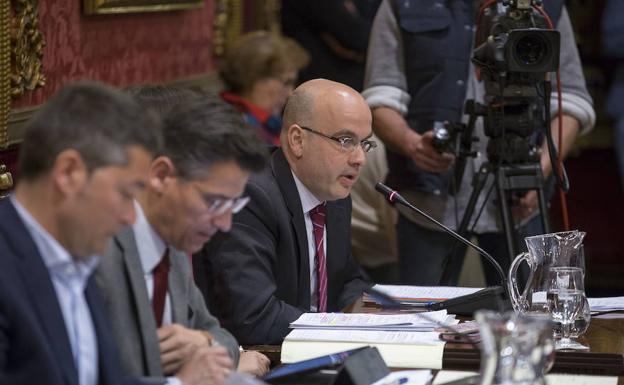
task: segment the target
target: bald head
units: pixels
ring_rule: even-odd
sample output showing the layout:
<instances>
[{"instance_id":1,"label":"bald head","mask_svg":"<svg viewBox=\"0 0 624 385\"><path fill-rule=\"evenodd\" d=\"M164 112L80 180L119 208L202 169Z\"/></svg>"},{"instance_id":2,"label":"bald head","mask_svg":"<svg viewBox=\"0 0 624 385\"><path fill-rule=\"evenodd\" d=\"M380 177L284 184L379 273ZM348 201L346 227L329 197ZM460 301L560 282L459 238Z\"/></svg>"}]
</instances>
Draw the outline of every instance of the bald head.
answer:
<instances>
[{"instance_id":1,"label":"bald head","mask_svg":"<svg viewBox=\"0 0 624 385\"><path fill-rule=\"evenodd\" d=\"M342 110L345 103L363 106L368 109L364 100L359 93L350 87L340 83L324 79L313 79L302 84L294 90L293 94L289 98L285 107L283 119L282 134L293 124L308 126L314 126L314 118L320 114L334 113L338 110Z\"/></svg>"},{"instance_id":2,"label":"bald head","mask_svg":"<svg viewBox=\"0 0 624 385\"><path fill-rule=\"evenodd\" d=\"M284 114L282 130L280 139L285 156L293 172L319 200L332 200L347 197L352 185L357 179L361 167L365 161L364 151L361 145L363 140L367 141L372 134L372 119L370 109L360 94L351 88L343 84L323 79L316 79L304 83L295 90L287 102ZM350 146L346 143L356 144Z\"/></svg>"}]
</instances>

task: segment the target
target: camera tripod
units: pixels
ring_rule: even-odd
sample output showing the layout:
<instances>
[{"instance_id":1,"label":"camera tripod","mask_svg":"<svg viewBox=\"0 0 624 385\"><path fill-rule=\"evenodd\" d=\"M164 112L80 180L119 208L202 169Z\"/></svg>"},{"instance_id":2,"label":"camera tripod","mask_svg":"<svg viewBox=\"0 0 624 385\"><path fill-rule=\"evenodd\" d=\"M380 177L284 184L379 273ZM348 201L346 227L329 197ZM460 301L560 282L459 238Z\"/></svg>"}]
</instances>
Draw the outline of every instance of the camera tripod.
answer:
<instances>
[{"instance_id":1,"label":"camera tripod","mask_svg":"<svg viewBox=\"0 0 624 385\"><path fill-rule=\"evenodd\" d=\"M511 210L511 201L515 193L525 193L531 190L537 191L539 213L544 233L550 233L550 223L543 174L538 160L514 163L502 161L498 159L493 160L489 157L488 161L482 164L472 181L473 188L457 232L464 237L468 236L469 228L479 197L482 193L488 179L493 175L497 198L497 203L505 236L509 263L514 259L519 250L518 239ZM455 256L454 246L443 261L443 271L440 281L441 286L452 284L457 279L453 275L458 273L461 269L464 257ZM474 108L474 101L468 101L470 118L467 132L473 132L476 119L476 115L484 115L486 109ZM455 171L455 179L458 186L462 178L466 161L464 156L456 166L462 169Z\"/></svg>"}]
</instances>

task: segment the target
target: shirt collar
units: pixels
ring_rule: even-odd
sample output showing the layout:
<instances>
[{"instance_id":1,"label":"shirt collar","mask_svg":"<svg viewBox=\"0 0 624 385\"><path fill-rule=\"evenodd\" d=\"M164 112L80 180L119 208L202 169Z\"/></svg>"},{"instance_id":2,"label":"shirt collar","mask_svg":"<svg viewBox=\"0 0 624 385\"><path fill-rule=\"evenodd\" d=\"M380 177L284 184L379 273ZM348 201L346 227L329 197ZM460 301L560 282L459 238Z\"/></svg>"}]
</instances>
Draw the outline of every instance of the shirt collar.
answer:
<instances>
[{"instance_id":1,"label":"shirt collar","mask_svg":"<svg viewBox=\"0 0 624 385\"><path fill-rule=\"evenodd\" d=\"M300 180L291 169L291 172L293 176L298 192L301 202L304 215L317 206L323 202L315 197L310 191Z\"/></svg>"},{"instance_id":2,"label":"shirt collar","mask_svg":"<svg viewBox=\"0 0 624 385\"><path fill-rule=\"evenodd\" d=\"M9 199L14 206L19 216L24 223L28 231L33 239L47 269L52 273L70 274L75 272L85 280L90 276L97 265L99 258L94 255L79 261L75 260L63 246L31 215L25 207L21 205L14 195L11 195Z\"/></svg>"},{"instance_id":3,"label":"shirt collar","mask_svg":"<svg viewBox=\"0 0 624 385\"><path fill-rule=\"evenodd\" d=\"M163 256L167 246L163 239L159 236L147 219L139 203L135 199L134 203L136 215L136 221L132 227L135 237L138 251L142 267L145 274L151 274L153 270L160 261L161 257Z\"/></svg>"}]
</instances>

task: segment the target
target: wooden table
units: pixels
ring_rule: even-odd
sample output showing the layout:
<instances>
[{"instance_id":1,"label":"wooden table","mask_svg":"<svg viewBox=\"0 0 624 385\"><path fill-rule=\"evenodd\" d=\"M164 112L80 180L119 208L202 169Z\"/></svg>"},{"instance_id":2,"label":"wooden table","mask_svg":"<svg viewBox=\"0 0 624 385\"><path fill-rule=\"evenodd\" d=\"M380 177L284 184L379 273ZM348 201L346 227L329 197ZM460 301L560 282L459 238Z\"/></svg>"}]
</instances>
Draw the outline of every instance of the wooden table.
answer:
<instances>
[{"instance_id":1,"label":"wooden table","mask_svg":"<svg viewBox=\"0 0 624 385\"><path fill-rule=\"evenodd\" d=\"M590 351L566 351L556 352L552 373L586 374L619 376L619 384L624 384L624 318L608 319L592 318L588 332L578 341L590 347ZM479 350L470 345L447 343L444 349L442 366L444 370L459 370L478 371L480 366L480 354ZM274 365L280 363L280 346L257 345L246 347L247 349L261 351L269 357ZM380 310L366 306L359 301L345 310L349 312L375 312Z\"/></svg>"},{"instance_id":2,"label":"wooden table","mask_svg":"<svg viewBox=\"0 0 624 385\"><path fill-rule=\"evenodd\" d=\"M597 318L591 320L590 326L586 335L579 339L580 342L590 347L590 351L558 351L555 355L555 361L551 372L558 373L609 375L624 376L624 318L612 319L601 319ZM480 363L480 352L469 345L453 344L447 344L444 349L443 362L443 369L462 370L478 370Z\"/></svg>"}]
</instances>

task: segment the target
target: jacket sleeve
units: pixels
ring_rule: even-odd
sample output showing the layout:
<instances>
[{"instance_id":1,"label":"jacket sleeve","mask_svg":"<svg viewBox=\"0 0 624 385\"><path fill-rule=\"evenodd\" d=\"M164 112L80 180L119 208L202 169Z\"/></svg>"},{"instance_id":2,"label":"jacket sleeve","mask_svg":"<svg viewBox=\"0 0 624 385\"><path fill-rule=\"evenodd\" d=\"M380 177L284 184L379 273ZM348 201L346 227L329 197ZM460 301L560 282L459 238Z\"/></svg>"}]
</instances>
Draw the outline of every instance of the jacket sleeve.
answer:
<instances>
[{"instance_id":1,"label":"jacket sleeve","mask_svg":"<svg viewBox=\"0 0 624 385\"><path fill-rule=\"evenodd\" d=\"M349 251L344 270L344 284L343 289L338 299L338 305L341 310L350 305L355 301L362 297L363 294L370 285L368 278L366 274ZM350 197L344 201L347 206L347 213L349 213L349 218L351 218L352 208L352 202ZM347 232L347 239L351 239L351 221L348 221Z\"/></svg>"},{"instance_id":2,"label":"jacket sleeve","mask_svg":"<svg viewBox=\"0 0 624 385\"><path fill-rule=\"evenodd\" d=\"M200 330L209 332L220 346L226 347L230 355L234 362L234 367L238 366L238 362L240 357L239 345L233 335L222 327L217 319L208 311L202 294L189 276L190 287L189 292L190 297L189 302L192 313L190 325L192 329Z\"/></svg>"},{"instance_id":3,"label":"jacket sleeve","mask_svg":"<svg viewBox=\"0 0 624 385\"><path fill-rule=\"evenodd\" d=\"M205 266L204 270L195 269L196 279L209 281L202 290L208 296L211 309L242 344L271 344L280 343L288 332L288 325L304 312L276 297L276 277L275 272L277 261L276 249L279 238L279 233L273 201L280 197L272 197L256 183L250 181L247 186L247 194L251 199L249 204L235 216L230 232L216 236L198 256L202 259L198 264ZM204 274L208 277L197 277L198 274Z\"/></svg>"},{"instance_id":4,"label":"jacket sleeve","mask_svg":"<svg viewBox=\"0 0 624 385\"><path fill-rule=\"evenodd\" d=\"M407 85L404 67L403 44L398 24L389 1L384 0L381 4L375 17L370 38L367 56L363 96L371 108L382 107L389 107L405 115L411 98L407 91Z\"/></svg>"},{"instance_id":5,"label":"jacket sleeve","mask_svg":"<svg viewBox=\"0 0 624 385\"><path fill-rule=\"evenodd\" d=\"M560 33L561 38L560 57L560 73L562 93L562 112L577 119L581 126L581 134L586 134L593 128L596 119L593 107L593 102L587 90L585 79L569 16L566 9L564 8L557 24L557 29ZM553 83L553 92L551 96L551 116L558 112L557 101L556 85Z\"/></svg>"}]
</instances>

